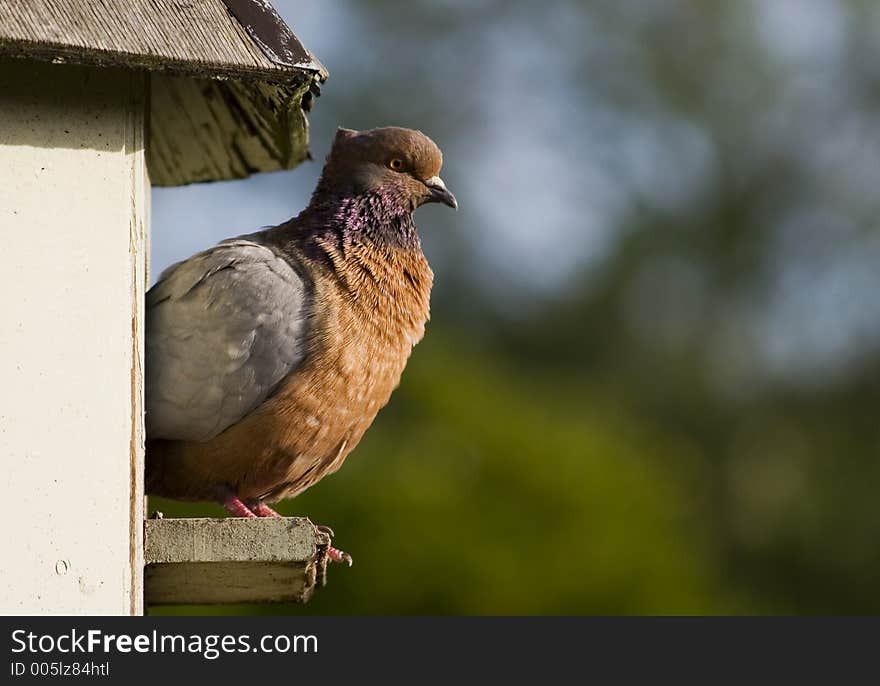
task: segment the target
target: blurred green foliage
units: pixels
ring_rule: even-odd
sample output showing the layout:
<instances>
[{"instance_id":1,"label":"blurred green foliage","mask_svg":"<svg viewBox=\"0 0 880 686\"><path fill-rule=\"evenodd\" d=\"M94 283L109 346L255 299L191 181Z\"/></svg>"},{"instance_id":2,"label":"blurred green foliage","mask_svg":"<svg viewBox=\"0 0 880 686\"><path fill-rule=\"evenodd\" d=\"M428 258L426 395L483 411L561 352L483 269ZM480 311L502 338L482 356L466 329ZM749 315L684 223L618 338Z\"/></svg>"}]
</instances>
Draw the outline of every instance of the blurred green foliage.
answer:
<instances>
[{"instance_id":1,"label":"blurred green foliage","mask_svg":"<svg viewBox=\"0 0 880 686\"><path fill-rule=\"evenodd\" d=\"M359 128L392 123L422 127L442 144L446 157L443 176L463 207L456 216L422 209L417 219L437 277L429 334L415 350L401 387L340 472L278 509L334 526L337 545L354 555L354 568L330 568L329 583L308 606L232 607L232 611L360 614L874 613L880 612L880 233L880 68L880 5L859 0L612 2L424 2L275 3L297 30L312 13L321 15L301 37L330 68L331 77L310 118L327 141L336 123ZM156 503L168 515L221 514L220 507Z\"/></svg>"},{"instance_id":2,"label":"blurred green foliage","mask_svg":"<svg viewBox=\"0 0 880 686\"><path fill-rule=\"evenodd\" d=\"M746 607L723 587L711 532L700 519L703 477L687 443L676 445L640 428L614 405L592 402L590 390L573 378L544 376L499 362L462 342L434 331L410 364L404 383L344 469L300 497L279 507L282 514L308 514L315 522L330 522L339 535L336 544L355 556L354 568L331 567L328 588L317 594L306 610L314 613L371 614L616 613L731 612ZM166 515L191 515L195 508L153 499ZM290 606L265 609L290 612Z\"/></svg>"}]
</instances>

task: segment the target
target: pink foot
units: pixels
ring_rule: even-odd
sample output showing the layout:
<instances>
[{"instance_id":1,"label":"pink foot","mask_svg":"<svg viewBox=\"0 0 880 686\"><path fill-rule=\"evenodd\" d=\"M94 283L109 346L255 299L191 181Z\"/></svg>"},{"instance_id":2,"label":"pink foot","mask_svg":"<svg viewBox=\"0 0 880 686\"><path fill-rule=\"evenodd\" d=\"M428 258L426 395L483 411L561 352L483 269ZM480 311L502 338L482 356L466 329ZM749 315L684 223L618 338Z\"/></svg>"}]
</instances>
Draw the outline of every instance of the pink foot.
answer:
<instances>
[{"instance_id":1,"label":"pink foot","mask_svg":"<svg viewBox=\"0 0 880 686\"><path fill-rule=\"evenodd\" d=\"M280 515L267 505L259 501L249 506L235 495L231 494L225 497L223 505L233 516L249 518L274 517L280 517ZM344 563L351 567L353 563L352 556L328 544L327 555L332 562ZM333 530L329 527L322 525L316 525L316 530L332 538Z\"/></svg>"},{"instance_id":2,"label":"pink foot","mask_svg":"<svg viewBox=\"0 0 880 686\"><path fill-rule=\"evenodd\" d=\"M328 545L327 555L330 560L339 563L344 563L351 567L353 563L352 557L347 553Z\"/></svg>"},{"instance_id":3,"label":"pink foot","mask_svg":"<svg viewBox=\"0 0 880 686\"><path fill-rule=\"evenodd\" d=\"M233 515L238 517L253 518L259 516L252 511L235 495L228 495L223 502L224 507Z\"/></svg>"},{"instance_id":4,"label":"pink foot","mask_svg":"<svg viewBox=\"0 0 880 686\"><path fill-rule=\"evenodd\" d=\"M331 561L345 563L350 567L353 565L353 560L351 556L343 551L328 545L327 554ZM315 525L315 528L318 532L326 534L331 540L335 535L333 531L329 526L323 525Z\"/></svg>"},{"instance_id":5,"label":"pink foot","mask_svg":"<svg viewBox=\"0 0 880 686\"><path fill-rule=\"evenodd\" d=\"M264 503L259 501L251 508L254 514L258 517L270 517L279 518L282 516L270 507Z\"/></svg>"}]
</instances>

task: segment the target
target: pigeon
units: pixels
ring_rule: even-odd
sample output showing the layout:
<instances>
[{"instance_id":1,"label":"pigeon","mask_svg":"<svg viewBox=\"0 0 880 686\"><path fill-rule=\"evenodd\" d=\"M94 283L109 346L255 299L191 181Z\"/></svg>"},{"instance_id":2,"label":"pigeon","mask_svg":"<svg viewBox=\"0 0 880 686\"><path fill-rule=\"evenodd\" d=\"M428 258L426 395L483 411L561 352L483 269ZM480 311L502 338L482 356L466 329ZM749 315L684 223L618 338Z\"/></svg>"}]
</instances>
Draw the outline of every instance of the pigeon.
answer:
<instances>
[{"instance_id":1,"label":"pigeon","mask_svg":"<svg viewBox=\"0 0 880 686\"><path fill-rule=\"evenodd\" d=\"M413 347L424 337L433 273L422 250L412 214L421 204L438 202L457 209L457 201L439 176L443 155L434 141L418 131L393 126L362 131L339 128L309 204L298 216L277 226L227 240L167 268L147 293L145 345L146 493L180 500L220 502L236 517L278 517L269 504L293 497L340 468L396 388ZM330 545L329 559L351 563L351 557Z\"/></svg>"}]
</instances>

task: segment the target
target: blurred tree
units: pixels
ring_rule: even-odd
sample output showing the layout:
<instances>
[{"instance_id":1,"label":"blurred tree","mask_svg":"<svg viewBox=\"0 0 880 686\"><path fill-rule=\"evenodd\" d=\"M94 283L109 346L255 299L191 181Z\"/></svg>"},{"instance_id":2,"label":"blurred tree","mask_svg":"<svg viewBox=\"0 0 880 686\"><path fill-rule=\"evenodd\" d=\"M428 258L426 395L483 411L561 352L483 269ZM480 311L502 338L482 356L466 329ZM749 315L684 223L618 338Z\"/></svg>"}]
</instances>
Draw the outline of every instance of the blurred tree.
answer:
<instances>
[{"instance_id":1,"label":"blurred tree","mask_svg":"<svg viewBox=\"0 0 880 686\"><path fill-rule=\"evenodd\" d=\"M425 210L418 221L437 276L433 321L390 405L341 472L282 508L333 524L357 563L351 571L332 569L331 584L305 611L323 613L499 613L880 612L880 516L876 505L880 471L880 234L876 231L880 178L880 5L859 0L615 2L383 2L277 3L333 74L312 117L324 141L336 123L361 128L388 123L418 126L438 140L447 155L444 176L463 206L455 219ZM334 20L301 28L298 17L312 13Z\"/></svg>"}]
</instances>

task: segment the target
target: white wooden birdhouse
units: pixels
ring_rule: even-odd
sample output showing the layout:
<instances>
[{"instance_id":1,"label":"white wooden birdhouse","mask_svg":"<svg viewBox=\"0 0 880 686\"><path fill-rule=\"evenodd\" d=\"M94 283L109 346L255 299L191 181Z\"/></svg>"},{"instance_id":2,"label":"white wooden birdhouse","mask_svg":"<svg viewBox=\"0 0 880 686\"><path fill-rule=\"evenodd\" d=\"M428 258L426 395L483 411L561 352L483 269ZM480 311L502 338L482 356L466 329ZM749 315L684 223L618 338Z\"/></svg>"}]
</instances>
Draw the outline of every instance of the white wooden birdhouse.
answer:
<instances>
[{"instance_id":1,"label":"white wooden birdhouse","mask_svg":"<svg viewBox=\"0 0 880 686\"><path fill-rule=\"evenodd\" d=\"M243 177L257 172L291 168L308 156L307 109L327 73L265 1L253 0L1 0L0 11L0 176L0 436L3 470L0 480L0 527L5 546L0 585L0 613L139 614L143 609L143 299L146 282L150 188Z\"/></svg>"}]
</instances>

